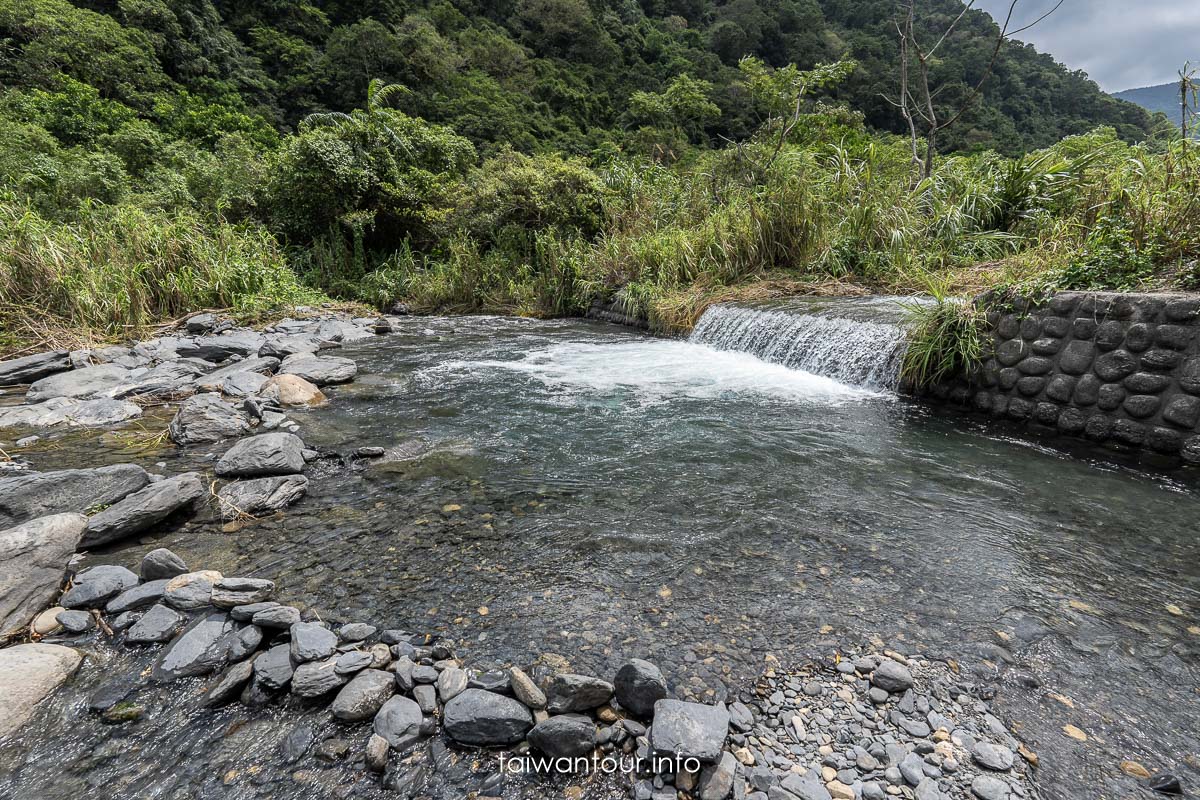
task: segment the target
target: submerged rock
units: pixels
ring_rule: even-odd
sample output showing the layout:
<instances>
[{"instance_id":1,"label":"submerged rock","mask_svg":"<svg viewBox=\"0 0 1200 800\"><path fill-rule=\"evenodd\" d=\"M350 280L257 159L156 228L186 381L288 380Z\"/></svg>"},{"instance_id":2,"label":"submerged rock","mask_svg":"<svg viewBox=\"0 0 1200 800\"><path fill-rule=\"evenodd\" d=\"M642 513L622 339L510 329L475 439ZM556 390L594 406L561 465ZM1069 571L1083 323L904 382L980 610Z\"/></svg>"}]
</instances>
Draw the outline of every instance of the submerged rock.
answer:
<instances>
[{"instance_id":1,"label":"submerged rock","mask_svg":"<svg viewBox=\"0 0 1200 800\"><path fill-rule=\"evenodd\" d=\"M225 519L234 519L243 514L252 516L279 510L287 507L301 499L307 491L308 479L302 475L283 475L234 482L226 485L218 493L222 515Z\"/></svg>"},{"instance_id":2,"label":"submerged rock","mask_svg":"<svg viewBox=\"0 0 1200 800\"><path fill-rule=\"evenodd\" d=\"M0 386L8 386L32 383L56 373L71 369L72 365L67 351L56 350L0 362Z\"/></svg>"},{"instance_id":3,"label":"submerged rock","mask_svg":"<svg viewBox=\"0 0 1200 800\"><path fill-rule=\"evenodd\" d=\"M529 710L525 705L513 698L478 689L467 689L445 705L443 712L443 720L446 732L456 741L464 744L486 746L512 745L522 740L534 724Z\"/></svg>"},{"instance_id":4,"label":"submerged rock","mask_svg":"<svg viewBox=\"0 0 1200 800\"><path fill-rule=\"evenodd\" d=\"M303 440L293 434L276 432L262 434L237 442L220 458L215 467L215 472L222 477L256 477L260 476L293 474L302 472L305 465Z\"/></svg>"},{"instance_id":5,"label":"submerged rock","mask_svg":"<svg viewBox=\"0 0 1200 800\"><path fill-rule=\"evenodd\" d=\"M71 648L46 643L28 643L0 650L0 740L15 733L31 719L37 705L48 696L73 674L81 662L83 656Z\"/></svg>"},{"instance_id":6,"label":"submerged rock","mask_svg":"<svg viewBox=\"0 0 1200 800\"><path fill-rule=\"evenodd\" d=\"M142 467L131 464L121 464L91 469L76 469L24 474L0 480L0 528L50 514L69 512L86 513L98 507L111 505L146 486L149 481L148 475Z\"/></svg>"},{"instance_id":7,"label":"submerged rock","mask_svg":"<svg viewBox=\"0 0 1200 800\"><path fill-rule=\"evenodd\" d=\"M86 518L78 514L58 514L33 520L0 532L0 638L12 636L25 629L36 615L51 601L62 585L69 560L73 555L86 527Z\"/></svg>"},{"instance_id":8,"label":"submerged rock","mask_svg":"<svg viewBox=\"0 0 1200 800\"><path fill-rule=\"evenodd\" d=\"M187 473L154 483L132 494L90 518L81 546L92 547L121 539L144 531L165 520L176 512L191 506L206 493L198 473Z\"/></svg>"}]
</instances>

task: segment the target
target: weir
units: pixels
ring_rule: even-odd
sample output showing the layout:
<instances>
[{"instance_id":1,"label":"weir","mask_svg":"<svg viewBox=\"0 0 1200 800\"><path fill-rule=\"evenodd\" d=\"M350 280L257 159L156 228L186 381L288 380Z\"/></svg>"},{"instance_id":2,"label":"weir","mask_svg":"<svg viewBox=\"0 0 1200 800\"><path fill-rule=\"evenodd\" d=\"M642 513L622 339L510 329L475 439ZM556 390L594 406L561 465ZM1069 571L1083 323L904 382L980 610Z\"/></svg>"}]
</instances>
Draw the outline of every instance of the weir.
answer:
<instances>
[{"instance_id":1,"label":"weir","mask_svg":"<svg viewBox=\"0 0 1200 800\"><path fill-rule=\"evenodd\" d=\"M689 337L690 341L720 350L744 352L765 361L831 378L845 384L894 392L899 390L901 367L907 341L903 323L904 311L901 298L877 298L798 301L758 304L720 304L707 309Z\"/></svg>"}]
</instances>

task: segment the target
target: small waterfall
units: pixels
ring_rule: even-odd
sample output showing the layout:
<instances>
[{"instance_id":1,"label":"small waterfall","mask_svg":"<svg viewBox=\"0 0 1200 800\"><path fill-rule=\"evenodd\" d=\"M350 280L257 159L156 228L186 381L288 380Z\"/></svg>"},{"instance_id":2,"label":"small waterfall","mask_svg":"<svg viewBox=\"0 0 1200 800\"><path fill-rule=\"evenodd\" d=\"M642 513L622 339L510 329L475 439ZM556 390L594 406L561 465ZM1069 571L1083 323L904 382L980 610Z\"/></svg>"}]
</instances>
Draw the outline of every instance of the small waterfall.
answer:
<instances>
[{"instance_id":1,"label":"small waterfall","mask_svg":"<svg viewBox=\"0 0 1200 800\"><path fill-rule=\"evenodd\" d=\"M740 305L717 305L706 310L688 339L720 350L745 352L768 362L828 377L849 385L893 391L899 389L901 364L906 347L906 334L900 323L900 308L895 300L882 302L873 300L864 302L846 301L785 308L759 307Z\"/></svg>"}]
</instances>

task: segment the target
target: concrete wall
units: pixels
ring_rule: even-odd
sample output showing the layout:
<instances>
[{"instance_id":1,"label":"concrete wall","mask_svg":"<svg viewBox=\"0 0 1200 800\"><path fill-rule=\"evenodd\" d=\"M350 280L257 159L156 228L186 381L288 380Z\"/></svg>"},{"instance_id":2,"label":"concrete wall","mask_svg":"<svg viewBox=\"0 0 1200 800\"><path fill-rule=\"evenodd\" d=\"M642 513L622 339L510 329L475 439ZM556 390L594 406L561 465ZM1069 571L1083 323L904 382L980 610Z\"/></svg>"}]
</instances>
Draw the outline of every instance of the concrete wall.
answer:
<instances>
[{"instance_id":1,"label":"concrete wall","mask_svg":"<svg viewBox=\"0 0 1200 800\"><path fill-rule=\"evenodd\" d=\"M979 371L968 379L938 388L935 395L971 406L979 412L1098 443L1116 450L1151 452L1200 464L1200 296L1071 292L1040 301L987 294L979 299L988 313L994 351Z\"/></svg>"}]
</instances>

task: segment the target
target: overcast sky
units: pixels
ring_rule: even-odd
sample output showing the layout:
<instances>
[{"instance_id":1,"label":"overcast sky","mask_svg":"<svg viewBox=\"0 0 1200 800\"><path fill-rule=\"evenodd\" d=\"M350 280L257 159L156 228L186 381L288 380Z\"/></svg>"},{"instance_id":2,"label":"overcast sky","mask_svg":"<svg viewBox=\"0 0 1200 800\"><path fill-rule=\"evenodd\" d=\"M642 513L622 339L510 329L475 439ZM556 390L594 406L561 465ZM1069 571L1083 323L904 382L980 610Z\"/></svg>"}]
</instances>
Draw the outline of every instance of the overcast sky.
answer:
<instances>
[{"instance_id":1,"label":"overcast sky","mask_svg":"<svg viewBox=\"0 0 1200 800\"><path fill-rule=\"evenodd\" d=\"M1036 27L1021 34L1016 38L1029 42L1071 68L1084 70L1106 90L1112 92L1177 80L1178 71L1188 59L1200 64L1200 3L1195 0L1064 0L1062 7ZM1054 6L1056 0L1019 0L1011 29L1023 27ZM1003 20L1011 0L977 0L976 5Z\"/></svg>"}]
</instances>

